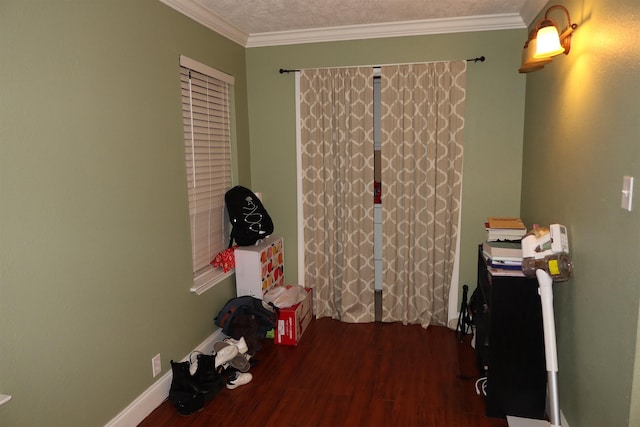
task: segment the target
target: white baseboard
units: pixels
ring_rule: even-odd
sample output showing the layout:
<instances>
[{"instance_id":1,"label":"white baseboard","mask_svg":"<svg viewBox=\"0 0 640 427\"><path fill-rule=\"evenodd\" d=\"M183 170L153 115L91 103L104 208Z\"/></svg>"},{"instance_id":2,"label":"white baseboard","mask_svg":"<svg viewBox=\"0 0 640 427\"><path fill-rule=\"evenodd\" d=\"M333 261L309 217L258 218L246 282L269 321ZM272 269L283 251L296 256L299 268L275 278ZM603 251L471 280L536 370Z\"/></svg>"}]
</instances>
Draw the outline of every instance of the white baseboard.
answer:
<instances>
[{"instance_id":1,"label":"white baseboard","mask_svg":"<svg viewBox=\"0 0 640 427\"><path fill-rule=\"evenodd\" d=\"M172 372L170 370L163 375L114 418L104 426L107 427L133 427L137 426L150 414L168 398L170 388L172 379ZM211 354L213 350L213 343L221 340L225 337L220 328L193 350L206 354ZM185 361L189 359L189 354L181 360Z\"/></svg>"}]
</instances>

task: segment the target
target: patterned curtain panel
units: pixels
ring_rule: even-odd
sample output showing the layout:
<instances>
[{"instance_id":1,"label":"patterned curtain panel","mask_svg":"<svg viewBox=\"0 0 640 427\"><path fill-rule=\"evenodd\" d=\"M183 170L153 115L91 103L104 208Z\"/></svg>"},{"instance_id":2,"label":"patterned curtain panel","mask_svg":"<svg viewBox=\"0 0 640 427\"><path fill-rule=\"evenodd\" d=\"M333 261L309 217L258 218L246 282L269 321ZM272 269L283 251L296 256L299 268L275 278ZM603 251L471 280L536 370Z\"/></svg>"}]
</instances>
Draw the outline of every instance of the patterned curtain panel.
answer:
<instances>
[{"instance_id":1,"label":"patterned curtain panel","mask_svg":"<svg viewBox=\"0 0 640 427\"><path fill-rule=\"evenodd\" d=\"M301 143L304 238L305 285L315 288L315 312L318 317L330 317L347 322L370 322L374 320L373 226L373 69L368 68L355 68L303 70L300 76Z\"/></svg>"},{"instance_id":2,"label":"patterned curtain panel","mask_svg":"<svg viewBox=\"0 0 640 427\"><path fill-rule=\"evenodd\" d=\"M406 324L421 324L425 329L429 324L446 325L449 289L454 262L461 191L466 61L457 61L382 67L381 86L382 110L382 181L383 247L382 320L387 322L400 321Z\"/></svg>"}]
</instances>

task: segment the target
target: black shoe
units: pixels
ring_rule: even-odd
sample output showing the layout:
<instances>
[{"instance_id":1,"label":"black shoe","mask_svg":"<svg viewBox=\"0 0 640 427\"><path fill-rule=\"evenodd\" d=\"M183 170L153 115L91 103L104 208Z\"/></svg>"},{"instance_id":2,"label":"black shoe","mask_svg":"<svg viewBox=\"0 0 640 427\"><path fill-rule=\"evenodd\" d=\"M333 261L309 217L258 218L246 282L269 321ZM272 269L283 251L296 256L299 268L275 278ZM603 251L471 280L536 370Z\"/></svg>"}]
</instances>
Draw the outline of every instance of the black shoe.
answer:
<instances>
[{"instance_id":1,"label":"black shoe","mask_svg":"<svg viewBox=\"0 0 640 427\"><path fill-rule=\"evenodd\" d=\"M193 378L201 389L206 391L203 393L205 401L209 401L217 394L221 391L224 386L224 378L215 367L215 356L202 354L198 354L197 359L197 368Z\"/></svg>"},{"instance_id":2,"label":"black shoe","mask_svg":"<svg viewBox=\"0 0 640 427\"><path fill-rule=\"evenodd\" d=\"M172 373L173 377L172 376L171 390L173 391L190 393L203 394L209 391L200 384L190 373L189 368L189 362L175 362L171 360Z\"/></svg>"},{"instance_id":3,"label":"black shoe","mask_svg":"<svg viewBox=\"0 0 640 427\"><path fill-rule=\"evenodd\" d=\"M204 390L191 375L189 371L189 362L183 362L179 363L171 360L172 374L173 375L169 395L169 401L173 403L180 415L190 415L200 410L204 407Z\"/></svg>"},{"instance_id":4,"label":"black shoe","mask_svg":"<svg viewBox=\"0 0 640 427\"><path fill-rule=\"evenodd\" d=\"M205 402L204 395L200 394L177 391L170 391L169 397L169 401L173 403L177 411L180 415L187 416L199 411L203 409Z\"/></svg>"}]
</instances>

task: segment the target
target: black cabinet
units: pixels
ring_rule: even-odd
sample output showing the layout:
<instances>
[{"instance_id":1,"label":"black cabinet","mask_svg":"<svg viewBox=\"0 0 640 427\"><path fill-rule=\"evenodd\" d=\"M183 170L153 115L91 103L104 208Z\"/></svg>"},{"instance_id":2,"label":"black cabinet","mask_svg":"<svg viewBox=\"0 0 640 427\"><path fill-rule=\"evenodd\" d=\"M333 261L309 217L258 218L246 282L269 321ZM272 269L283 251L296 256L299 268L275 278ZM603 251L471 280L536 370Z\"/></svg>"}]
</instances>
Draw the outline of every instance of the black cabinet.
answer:
<instances>
[{"instance_id":1,"label":"black cabinet","mask_svg":"<svg viewBox=\"0 0 640 427\"><path fill-rule=\"evenodd\" d=\"M482 368L487 368L486 407L486 415L492 417L503 417L510 415L531 418L543 419L545 413L546 391L546 374L542 314L537 280L523 277L505 276L494 276L488 270L480 244L478 258L478 286L481 296L484 300L484 315L476 321L476 348L478 361Z\"/></svg>"}]
</instances>

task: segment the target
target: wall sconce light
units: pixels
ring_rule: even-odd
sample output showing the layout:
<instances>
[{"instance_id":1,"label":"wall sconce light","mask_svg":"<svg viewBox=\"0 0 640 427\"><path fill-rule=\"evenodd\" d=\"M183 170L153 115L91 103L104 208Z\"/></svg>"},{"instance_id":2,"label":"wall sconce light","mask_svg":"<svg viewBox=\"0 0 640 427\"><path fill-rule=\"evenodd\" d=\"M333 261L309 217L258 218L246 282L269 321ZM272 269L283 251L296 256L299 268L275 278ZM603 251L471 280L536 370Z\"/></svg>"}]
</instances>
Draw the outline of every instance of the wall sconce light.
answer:
<instances>
[{"instance_id":1,"label":"wall sconce light","mask_svg":"<svg viewBox=\"0 0 640 427\"><path fill-rule=\"evenodd\" d=\"M535 36L536 34L535 30L530 32L528 40L525 43L522 54L522 64L518 71L521 73L526 73L542 69L545 65L553 60L550 58L535 58L534 55L537 49L537 40Z\"/></svg>"},{"instance_id":2,"label":"wall sconce light","mask_svg":"<svg viewBox=\"0 0 640 427\"><path fill-rule=\"evenodd\" d=\"M572 25L568 10L564 6L558 5L554 5L547 9L544 18L537 22L534 30L530 33L527 41L524 46L522 58L522 64L519 70L520 74L538 70L543 68L545 64L551 62L552 58L562 53L568 54L570 50L572 32L579 26L574 23ZM565 13L567 21L567 26L560 34L557 22L549 16L550 12L557 9L561 10Z\"/></svg>"}]
</instances>

